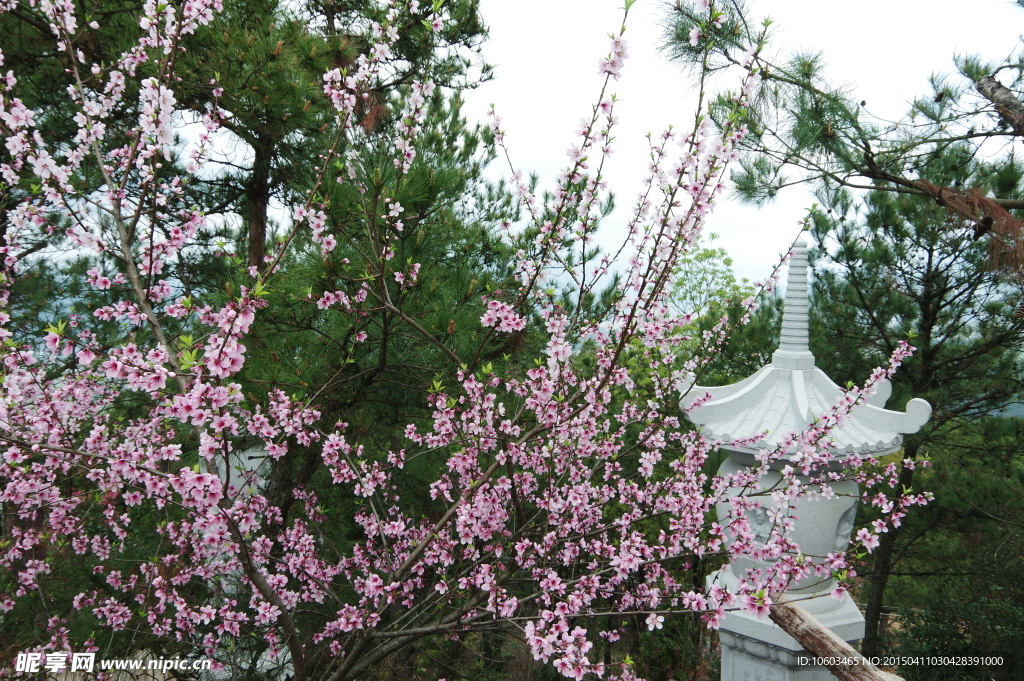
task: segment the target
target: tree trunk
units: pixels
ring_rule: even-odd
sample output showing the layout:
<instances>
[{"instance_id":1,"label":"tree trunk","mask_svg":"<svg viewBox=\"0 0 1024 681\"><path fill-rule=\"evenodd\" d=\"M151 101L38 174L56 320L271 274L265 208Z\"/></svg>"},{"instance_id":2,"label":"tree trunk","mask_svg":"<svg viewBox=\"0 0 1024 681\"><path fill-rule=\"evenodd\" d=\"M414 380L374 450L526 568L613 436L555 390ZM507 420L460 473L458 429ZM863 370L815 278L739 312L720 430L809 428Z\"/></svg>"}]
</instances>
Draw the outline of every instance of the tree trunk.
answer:
<instances>
[{"instance_id":1,"label":"tree trunk","mask_svg":"<svg viewBox=\"0 0 1024 681\"><path fill-rule=\"evenodd\" d=\"M270 198L270 182L272 151L272 144L260 136L253 146L254 157L251 175L246 185L246 194L248 206L248 267L256 267L261 273L265 265L266 244L268 217L268 210Z\"/></svg>"},{"instance_id":2,"label":"tree trunk","mask_svg":"<svg viewBox=\"0 0 1024 681\"><path fill-rule=\"evenodd\" d=\"M861 648L864 655L868 657L880 656L880 627L885 588L893 567L893 560L899 529L891 526L888 532L880 535L879 546L875 554L874 565L868 593L865 614L865 634ZM913 481L914 470L903 466L899 479L901 489L909 489ZM905 450L905 458L915 459L918 448L917 443L907 443Z\"/></svg>"},{"instance_id":3,"label":"tree trunk","mask_svg":"<svg viewBox=\"0 0 1024 681\"><path fill-rule=\"evenodd\" d=\"M771 620L803 646L805 650L822 659L826 668L834 675L843 681L902 681L901 677L882 671L870 662L836 634L822 624L808 612L797 604L784 602L772 604L769 615Z\"/></svg>"}]
</instances>

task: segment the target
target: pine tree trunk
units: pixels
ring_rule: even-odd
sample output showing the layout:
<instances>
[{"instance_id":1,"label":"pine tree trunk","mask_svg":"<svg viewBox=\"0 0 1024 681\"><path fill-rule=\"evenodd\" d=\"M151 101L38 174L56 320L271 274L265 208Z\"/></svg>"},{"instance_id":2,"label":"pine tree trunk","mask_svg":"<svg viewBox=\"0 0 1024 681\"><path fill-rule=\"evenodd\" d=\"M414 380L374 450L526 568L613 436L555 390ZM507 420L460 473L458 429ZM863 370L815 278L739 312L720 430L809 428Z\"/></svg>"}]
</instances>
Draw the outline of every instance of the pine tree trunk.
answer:
<instances>
[{"instance_id":1,"label":"pine tree trunk","mask_svg":"<svg viewBox=\"0 0 1024 681\"><path fill-rule=\"evenodd\" d=\"M262 272L265 265L266 244L270 190L271 161L273 154L273 145L261 137L253 147L254 155L252 174L246 187L246 193L248 205L248 267L255 267Z\"/></svg>"},{"instance_id":2,"label":"pine tree trunk","mask_svg":"<svg viewBox=\"0 0 1024 681\"><path fill-rule=\"evenodd\" d=\"M880 535L879 546L875 553L874 566L867 598L865 613L865 634L861 648L863 655L870 658L880 655L880 626L885 589L893 567L893 559L900 528L890 527L888 532ZM899 478L901 490L911 488L914 470L903 466ZM905 458L915 459L918 448L917 443L907 443L905 450Z\"/></svg>"}]
</instances>

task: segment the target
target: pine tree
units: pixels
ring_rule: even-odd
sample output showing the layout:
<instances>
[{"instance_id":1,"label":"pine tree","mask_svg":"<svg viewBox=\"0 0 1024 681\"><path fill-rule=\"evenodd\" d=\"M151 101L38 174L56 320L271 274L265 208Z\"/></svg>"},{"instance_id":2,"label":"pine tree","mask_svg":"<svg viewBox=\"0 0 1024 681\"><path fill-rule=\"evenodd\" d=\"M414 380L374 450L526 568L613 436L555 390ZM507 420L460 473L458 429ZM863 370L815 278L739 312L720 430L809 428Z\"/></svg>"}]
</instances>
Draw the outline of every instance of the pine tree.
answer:
<instances>
[{"instance_id":1,"label":"pine tree","mask_svg":"<svg viewBox=\"0 0 1024 681\"><path fill-rule=\"evenodd\" d=\"M839 187L928 197L962 221L964 228L987 235L994 262L1019 270L1024 264L1024 224L1012 211L1024 208L1024 200L989 192L969 184L943 184L941 159L952 165L955 154L965 158L999 156L1012 166L1014 153L1004 154L1001 146L1024 133L1024 64L1018 55L998 62L971 55L955 58L955 76L932 75L930 92L915 98L906 116L895 122L874 117L864 100L856 98L852 87L828 81L821 54L795 53L774 60L758 55L763 80L756 100L746 113L750 133L742 144L750 152L732 175L739 198L762 206L786 187L803 184L831 190ZM679 63L689 68L705 65L712 69L726 69L739 63L748 37L772 22L756 22L751 11L741 3L711 2L677 2L667 18L664 49ZM724 112L734 95L724 94L717 109Z\"/></svg>"},{"instance_id":2,"label":"pine tree","mask_svg":"<svg viewBox=\"0 0 1024 681\"><path fill-rule=\"evenodd\" d=\"M323 91L323 74L331 69L353 67L358 56L369 49L371 22L382 18L385 9L371 0L348 3L281 3L276 0L230 0L221 15L198 36L205 46L187 54L188 106L197 111L207 110L214 102L229 114L221 124L239 140L238 158L224 159L224 170L200 185L200 190L209 193L206 203L216 210L240 215L246 230L240 236L249 266L263 269L268 239L272 239L274 207L302 201L314 178L309 160L337 144L342 151L359 140L332 140L333 107ZM487 76L488 67L468 57L487 34L473 3L462 0L439 6L449 24L441 34L415 24L403 28L402 39L394 45L386 76L365 93L358 123L368 133L389 121L393 95L416 80L430 80L440 87L461 88Z\"/></svg>"},{"instance_id":3,"label":"pine tree","mask_svg":"<svg viewBox=\"0 0 1024 681\"><path fill-rule=\"evenodd\" d=\"M369 451L386 453L400 444L406 424L431 414L421 395L431 385L451 384L460 365L471 371L485 364L516 361L528 334L480 334L475 323L486 308L486 297L500 298L515 285L509 281L511 251L498 232L500 222L515 218L511 196L481 179L484 166L493 158L493 140L484 128L470 126L461 114L461 98L437 91L432 99L416 161L405 177L380 162L395 141L383 133L371 135L359 157L359 167L372 191L362 195L349 185L334 183L323 199L331 234L339 244L325 259L316 243L303 243L300 256L287 260L266 312L257 318L252 369L246 373L246 390L261 395L277 388L318 401L327 421L347 423L353 438ZM296 482L306 484L320 472L323 460L315 448L274 462L268 486L283 495L291 493ZM357 317L311 306L309 296L320 297L325 291L342 293L352 300L364 289L393 301L395 311L377 305L373 315ZM375 218L389 202L402 206L403 228L393 246L395 267L375 273L376 259L369 257L387 226ZM393 275L414 263L422 263L416 287L404 287ZM420 326L436 343L413 331L409 320ZM272 497L286 512L293 499ZM418 476L413 465L409 485Z\"/></svg>"},{"instance_id":4,"label":"pine tree","mask_svg":"<svg viewBox=\"0 0 1024 681\"><path fill-rule=\"evenodd\" d=\"M913 396L928 400L936 411L922 432L907 439L899 477L906 489L916 485L918 464L933 447L956 441L976 421L993 418L1000 409L1024 395L1021 352L1024 347L1024 328L1012 313L1019 299L1016 285L988 265L986 249L961 222L926 197L878 192L867 195L863 203L855 202L846 191L824 194L825 205L812 211L813 232L818 242L813 308L815 354L838 382L851 379L873 366L902 339L910 338L917 351L896 376L890 405L898 408ZM917 538L915 530L884 533L875 554L867 595L865 654L878 654L878 628L887 584L905 544ZM1004 196L1016 196L1024 169L1017 165L995 169L948 151L945 172L932 171L946 182L988 187Z\"/></svg>"}]
</instances>

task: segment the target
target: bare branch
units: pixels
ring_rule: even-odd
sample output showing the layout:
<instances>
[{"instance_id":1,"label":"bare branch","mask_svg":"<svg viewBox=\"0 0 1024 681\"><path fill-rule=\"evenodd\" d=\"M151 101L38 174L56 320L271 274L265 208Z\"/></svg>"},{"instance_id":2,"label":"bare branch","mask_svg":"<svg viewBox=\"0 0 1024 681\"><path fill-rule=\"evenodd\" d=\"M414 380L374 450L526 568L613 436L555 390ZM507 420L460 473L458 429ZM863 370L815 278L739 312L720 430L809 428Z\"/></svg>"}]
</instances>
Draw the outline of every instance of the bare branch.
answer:
<instances>
[{"instance_id":1,"label":"bare branch","mask_svg":"<svg viewBox=\"0 0 1024 681\"><path fill-rule=\"evenodd\" d=\"M825 667L842 681L902 681L901 677L880 670L839 636L822 624L805 609L795 603L783 601L771 606L770 619L811 653L827 662ZM844 660L851 660L848 664L836 663Z\"/></svg>"}]
</instances>

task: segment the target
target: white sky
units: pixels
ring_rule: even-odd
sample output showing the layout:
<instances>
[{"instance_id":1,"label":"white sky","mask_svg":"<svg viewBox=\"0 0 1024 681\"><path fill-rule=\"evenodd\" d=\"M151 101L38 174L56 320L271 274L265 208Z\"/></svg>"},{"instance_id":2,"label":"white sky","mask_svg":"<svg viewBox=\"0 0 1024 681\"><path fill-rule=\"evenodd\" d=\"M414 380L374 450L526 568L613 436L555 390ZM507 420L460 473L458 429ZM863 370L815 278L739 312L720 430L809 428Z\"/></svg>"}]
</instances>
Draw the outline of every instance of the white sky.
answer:
<instances>
[{"instance_id":1,"label":"white sky","mask_svg":"<svg viewBox=\"0 0 1024 681\"><path fill-rule=\"evenodd\" d=\"M953 54L976 53L994 61L1010 54L1019 43L1018 30L1024 26L1024 10L1007 0L861 0L857 3L834 0L751 0L752 14L775 20L770 51L786 54L795 49L823 52L832 81L850 85L854 98L866 100L871 113L893 119L900 117L913 97L927 91L927 79L932 72L951 72ZM483 122L490 103L496 104L517 169L540 174L542 187L549 186L567 160L565 155L581 118L588 114L602 84L596 65L608 52L609 34L620 27L622 0L480 0L481 12L492 33L483 54L496 68L496 79L467 94L466 114ZM629 58L612 91L618 94L616 148L608 178L619 207L606 223L611 230L625 223L647 165L645 133L658 134L669 125L688 131L693 121L692 81L658 52L667 4L661 0L638 0L631 10L626 35ZM734 258L737 274L754 280L767 276L778 253L787 248L811 199L802 188L785 191L776 202L758 211L731 201L720 203L707 224ZM497 175L504 168L496 164L492 171Z\"/></svg>"}]
</instances>

